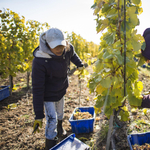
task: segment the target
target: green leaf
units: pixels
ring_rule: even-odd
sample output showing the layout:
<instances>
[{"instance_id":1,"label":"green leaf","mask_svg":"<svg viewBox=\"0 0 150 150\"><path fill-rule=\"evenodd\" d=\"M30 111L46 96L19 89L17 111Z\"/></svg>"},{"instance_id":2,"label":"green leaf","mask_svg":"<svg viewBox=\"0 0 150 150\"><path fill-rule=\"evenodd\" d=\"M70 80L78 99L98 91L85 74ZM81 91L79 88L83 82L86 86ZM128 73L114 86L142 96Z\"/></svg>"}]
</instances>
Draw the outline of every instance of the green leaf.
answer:
<instances>
[{"instance_id":1,"label":"green leaf","mask_svg":"<svg viewBox=\"0 0 150 150\"><path fill-rule=\"evenodd\" d=\"M99 108L103 107L105 99L105 97L104 96L98 95L97 100L95 105L98 109Z\"/></svg>"},{"instance_id":2,"label":"green leaf","mask_svg":"<svg viewBox=\"0 0 150 150\"><path fill-rule=\"evenodd\" d=\"M101 30L102 31L106 28L107 28L109 20L108 22L108 19L103 19L105 20L100 19L98 22L98 24L96 28L98 34Z\"/></svg>"},{"instance_id":3,"label":"green leaf","mask_svg":"<svg viewBox=\"0 0 150 150\"><path fill-rule=\"evenodd\" d=\"M136 107L141 106L142 100L142 98L138 97L134 96L136 95L130 94L129 93L128 100L130 105Z\"/></svg>"},{"instance_id":4,"label":"green leaf","mask_svg":"<svg viewBox=\"0 0 150 150\"><path fill-rule=\"evenodd\" d=\"M113 97L111 96L108 98L110 102L110 106L115 103L116 103L117 99L117 97Z\"/></svg>"},{"instance_id":5,"label":"green leaf","mask_svg":"<svg viewBox=\"0 0 150 150\"><path fill-rule=\"evenodd\" d=\"M104 59L110 59L114 57L113 55L108 53L109 52L105 52L103 56Z\"/></svg>"},{"instance_id":6,"label":"green leaf","mask_svg":"<svg viewBox=\"0 0 150 150\"><path fill-rule=\"evenodd\" d=\"M104 112L107 117L110 118L110 117L113 113L113 108L106 106L104 106Z\"/></svg>"},{"instance_id":7,"label":"green leaf","mask_svg":"<svg viewBox=\"0 0 150 150\"><path fill-rule=\"evenodd\" d=\"M130 21L135 27L139 22L138 17L137 19L137 14L135 14L136 10L136 7L132 6L134 7L129 7L127 10L127 14L129 15Z\"/></svg>"},{"instance_id":8,"label":"green leaf","mask_svg":"<svg viewBox=\"0 0 150 150\"><path fill-rule=\"evenodd\" d=\"M108 88L111 86L112 80L110 77L106 77L108 78L103 79L100 83L103 87Z\"/></svg>"},{"instance_id":9,"label":"green leaf","mask_svg":"<svg viewBox=\"0 0 150 150\"><path fill-rule=\"evenodd\" d=\"M106 12L111 8L109 4L104 4L102 9L102 13L105 13Z\"/></svg>"},{"instance_id":10,"label":"green leaf","mask_svg":"<svg viewBox=\"0 0 150 150\"><path fill-rule=\"evenodd\" d=\"M87 85L90 90L90 92L94 92L95 88L97 84L94 79L96 78L91 79L89 80Z\"/></svg>"},{"instance_id":11,"label":"green leaf","mask_svg":"<svg viewBox=\"0 0 150 150\"><path fill-rule=\"evenodd\" d=\"M146 61L147 60L142 54L138 63L138 66L142 66Z\"/></svg>"},{"instance_id":12,"label":"green leaf","mask_svg":"<svg viewBox=\"0 0 150 150\"><path fill-rule=\"evenodd\" d=\"M141 49L144 50L145 50L146 47L146 43L144 41L141 46Z\"/></svg>"},{"instance_id":13,"label":"green leaf","mask_svg":"<svg viewBox=\"0 0 150 150\"><path fill-rule=\"evenodd\" d=\"M108 45L113 44L115 39L116 32L112 32L114 33L109 33L103 38L106 42Z\"/></svg>"},{"instance_id":14,"label":"green leaf","mask_svg":"<svg viewBox=\"0 0 150 150\"><path fill-rule=\"evenodd\" d=\"M141 44L139 42L132 38L131 40L132 42L133 50L138 52L141 48Z\"/></svg>"},{"instance_id":15,"label":"green leaf","mask_svg":"<svg viewBox=\"0 0 150 150\"><path fill-rule=\"evenodd\" d=\"M113 18L113 17L117 16L117 10L115 9L111 9L107 14L106 18Z\"/></svg>"},{"instance_id":16,"label":"green leaf","mask_svg":"<svg viewBox=\"0 0 150 150\"><path fill-rule=\"evenodd\" d=\"M121 110L119 114L121 117L121 121L128 121L129 119L129 112L127 111Z\"/></svg>"},{"instance_id":17,"label":"green leaf","mask_svg":"<svg viewBox=\"0 0 150 150\"><path fill-rule=\"evenodd\" d=\"M141 0L131 0L131 2L138 5L139 3L140 5Z\"/></svg>"},{"instance_id":18,"label":"green leaf","mask_svg":"<svg viewBox=\"0 0 150 150\"><path fill-rule=\"evenodd\" d=\"M121 100L116 100L116 103L114 103L110 106L115 109L119 107L120 106L122 106Z\"/></svg>"},{"instance_id":19,"label":"green leaf","mask_svg":"<svg viewBox=\"0 0 150 150\"><path fill-rule=\"evenodd\" d=\"M101 75L100 75L96 77L95 80L96 83L100 82L102 79Z\"/></svg>"},{"instance_id":20,"label":"green leaf","mask_svg":"<svg viewBox=\"0 0 150 150\"><path fill-rule=\"evenodd\" d=\"M95 9L97 4L95 3L90 7L93 9Z\"/></svg>"},{"instance_id":21,"label":"green leaf","mask_svg":"<svg viewBox=\"0 0 150 150\"><path fill-rule=\"evenodd\" d=\"M115 56L117 60L119 65L122 65L124 63L124 59L123 56L119 55L115 55Z\"/></svg>"}]
</instances>

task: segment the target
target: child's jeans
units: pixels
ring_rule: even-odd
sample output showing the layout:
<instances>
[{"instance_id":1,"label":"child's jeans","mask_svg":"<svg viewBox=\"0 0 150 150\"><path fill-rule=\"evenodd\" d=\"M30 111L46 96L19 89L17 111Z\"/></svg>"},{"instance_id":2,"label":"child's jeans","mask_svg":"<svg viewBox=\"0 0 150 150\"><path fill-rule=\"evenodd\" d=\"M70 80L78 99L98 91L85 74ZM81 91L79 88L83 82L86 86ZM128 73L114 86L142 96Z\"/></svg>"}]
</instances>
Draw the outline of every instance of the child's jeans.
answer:
<instances>
[{"instance_id":1,"label":"child's jeans","mask_svg":"<svg viewBox=\"0 0 150 150\"><path fill-rule=\"evenodd\" d=\"M64 99L63 97L60 101L56 102L44 102L45 110L46 120L45 135L47 139L51 140L55 138L57 134L57 119L60 120L64 119L63 118L63 111L64 103Z\"/></svg>"}]
</instances>

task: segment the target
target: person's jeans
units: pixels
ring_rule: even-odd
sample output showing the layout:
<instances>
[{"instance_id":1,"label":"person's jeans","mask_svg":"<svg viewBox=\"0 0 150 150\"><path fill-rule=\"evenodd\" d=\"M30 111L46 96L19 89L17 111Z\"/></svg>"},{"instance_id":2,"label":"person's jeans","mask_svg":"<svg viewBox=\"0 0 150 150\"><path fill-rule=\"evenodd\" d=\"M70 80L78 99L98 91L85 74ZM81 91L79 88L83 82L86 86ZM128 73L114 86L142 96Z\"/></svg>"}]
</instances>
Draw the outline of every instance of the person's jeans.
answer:
<instances>
[{"instance_id":1,"label":"person's jeans","mask_svg":"<svg viewBox=\"0 0 150 150\"><path fill-rule=\"evenodd\" d=\"M56 102L44 102L45 109L46 121L45 136L46 138L51 140L55 138L57 134L57 119L60 120L64 119L63 118L63 111L64 103L64 99L63 97L60 101Z\"/></svg>"}]
</instances>

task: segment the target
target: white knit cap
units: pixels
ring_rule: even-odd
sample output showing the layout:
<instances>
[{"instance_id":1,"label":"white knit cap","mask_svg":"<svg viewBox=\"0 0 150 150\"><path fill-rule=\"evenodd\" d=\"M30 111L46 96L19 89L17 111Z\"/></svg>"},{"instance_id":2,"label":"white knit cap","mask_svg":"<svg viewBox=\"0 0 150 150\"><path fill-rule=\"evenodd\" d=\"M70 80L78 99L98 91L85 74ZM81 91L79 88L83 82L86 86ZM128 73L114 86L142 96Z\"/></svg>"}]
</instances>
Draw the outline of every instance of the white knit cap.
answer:
<instances>
[{"instance_id":1,"label":"white knit cap","mask_svg":"<svg viewBox=\"0 0 150 150\"><path fill-rule=\"evenodd\" d=\"M66 41L64 37L64 35L62 31L56 28L52 28L47 31L46 32L46 40L48 44L50 47L51 48L53 49L54 48L58 46L59 45L67 46L66 45Z\"/></svg>"}]
</instances>

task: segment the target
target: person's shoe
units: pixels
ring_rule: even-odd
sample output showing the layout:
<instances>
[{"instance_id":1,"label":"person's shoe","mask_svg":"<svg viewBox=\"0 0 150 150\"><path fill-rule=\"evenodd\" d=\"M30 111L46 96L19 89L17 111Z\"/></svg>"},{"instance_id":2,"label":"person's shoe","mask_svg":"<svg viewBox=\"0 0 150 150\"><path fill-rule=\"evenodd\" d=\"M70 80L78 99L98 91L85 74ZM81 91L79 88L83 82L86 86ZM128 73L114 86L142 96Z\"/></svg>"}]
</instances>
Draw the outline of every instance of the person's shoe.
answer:
<instances>
[{"instance_id":1,"label":"person's shoe","mask_svg":"<svg viewBox=\"0 0 150 150\"><path fill-rule=\"evenodd\" d=\"M61 137L67 137L67 133L66 130L63 129L62 124L62 120L58 120L57 127L57 133L58 131L57 136L59 137L63 136Z\"/></svg>"},{"instance_id":2,"label":"person's shoe","mask_svg":"<svg viewBox=\"0 0 150 150\"><path fill-rule=\"evenodd\" d=\"M48 150L56 145L58 140L58 137L55 137L54 140L52 140L46 139L45 142L45 150Z\"/></svg>"}]
</instances>

